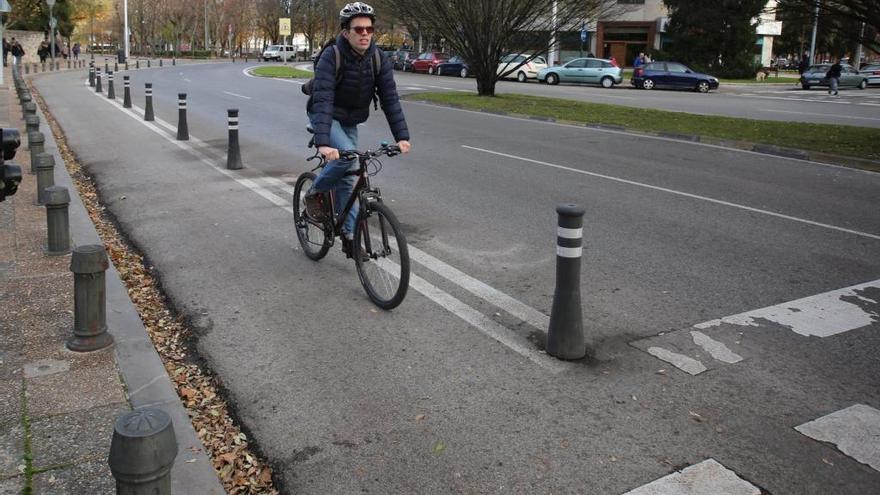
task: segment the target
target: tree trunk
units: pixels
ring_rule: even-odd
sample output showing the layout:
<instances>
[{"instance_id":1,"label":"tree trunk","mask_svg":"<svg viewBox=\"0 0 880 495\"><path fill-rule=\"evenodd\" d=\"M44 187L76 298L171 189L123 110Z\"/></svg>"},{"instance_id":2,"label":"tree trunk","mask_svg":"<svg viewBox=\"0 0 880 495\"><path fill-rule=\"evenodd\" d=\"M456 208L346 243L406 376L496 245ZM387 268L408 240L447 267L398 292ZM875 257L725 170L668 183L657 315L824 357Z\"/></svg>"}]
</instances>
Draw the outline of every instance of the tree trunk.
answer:
<instances>
[{"instance_id":1,"label":"tree trunk","mask_svg":"<svg viewBox=\"0 0 880 495\"><path fill-rule=\"evenodd\" d=\"M476 69L475 76L477 83L478 96L495 96L496 75L494 70L482 70Z\"/></svg>"}]
</instances>

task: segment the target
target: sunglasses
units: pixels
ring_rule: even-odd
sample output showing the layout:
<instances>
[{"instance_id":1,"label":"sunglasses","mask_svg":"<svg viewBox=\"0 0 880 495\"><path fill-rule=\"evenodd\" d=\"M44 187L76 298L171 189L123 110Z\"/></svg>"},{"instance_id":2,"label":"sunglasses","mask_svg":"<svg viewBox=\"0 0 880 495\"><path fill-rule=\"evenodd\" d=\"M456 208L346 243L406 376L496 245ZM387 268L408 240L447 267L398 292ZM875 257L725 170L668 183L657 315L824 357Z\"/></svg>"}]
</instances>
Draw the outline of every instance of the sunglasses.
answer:
<instances>
[{"instance_id":1,"label":"sunglasses","mask_svg":"<svg viewBox=\"0 0 880 495\"><path fill-rule=\"evenodd\" d=\"M356 26L351 28L352 32L353 31L359 35L369 34L373 34L374 30L374 26Z\"/></svg>"}]
</instances>

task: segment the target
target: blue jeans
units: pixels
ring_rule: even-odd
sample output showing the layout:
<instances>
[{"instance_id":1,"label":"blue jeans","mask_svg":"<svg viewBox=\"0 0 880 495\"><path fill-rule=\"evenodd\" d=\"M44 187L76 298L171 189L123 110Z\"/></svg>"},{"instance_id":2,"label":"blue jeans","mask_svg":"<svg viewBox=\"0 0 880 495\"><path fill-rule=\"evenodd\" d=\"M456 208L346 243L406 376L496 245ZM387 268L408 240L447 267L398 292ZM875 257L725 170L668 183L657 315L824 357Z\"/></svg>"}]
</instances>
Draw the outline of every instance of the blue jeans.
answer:
<instances>
[{"instance_id":1,"label":"blue jeans","mask_svg":"<svg viewBox=\"0 0 880 495\"><path fill-rule=\"evenodd\" d=\"M839 80L839 78L835 77L831 77L830 80L830 88L829 93L833 92L836 93L838 92Z\"/></svg>"},{"instance_id":2,"label":"blue jeans","mask_svg":"<svg viewBox=\"0 0 880 495\"><path fill-rule=\"evenodd\" d=\"M335 208L337 216L341 213L352 193L353 188L358 179L357 175L344 175L348 170L358 170L358 162L354 160L335 160L327 163L317 177L312 187L313 191L328 191L332 189L335 191ZM358 131L356 126L343 126L337 121L333 119L330 132L330 146L341 151L357 149ZM350 236L353 232L359 209L359 204L355 201L343 225L343 232Z\"/></svg>"}]
</instances>

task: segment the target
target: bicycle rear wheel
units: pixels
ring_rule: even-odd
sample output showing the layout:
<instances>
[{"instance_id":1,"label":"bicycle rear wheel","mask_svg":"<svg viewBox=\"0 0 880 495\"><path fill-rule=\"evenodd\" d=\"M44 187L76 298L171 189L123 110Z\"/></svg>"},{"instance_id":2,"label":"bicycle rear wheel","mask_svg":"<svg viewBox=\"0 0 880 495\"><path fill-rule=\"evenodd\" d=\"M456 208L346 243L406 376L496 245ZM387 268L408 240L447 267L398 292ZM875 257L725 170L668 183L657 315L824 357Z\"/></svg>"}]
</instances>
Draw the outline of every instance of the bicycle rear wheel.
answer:
<instances>
[{"instance_id":1,"label":"bicycle rear wheel","mask_svg":"<svg viewBox=\"0 0 880 495\"><path fill-rule=\"evenodd\" d=\"M370 299L379 307L386 310L394 309L403 301L408 288L410 272L410 263L406 240L395 216L384 204L377 202L367 202L360 212L354 233L354 257L359 278Z\"/></svg>"},{"instance_id":2,"label":"bicycle rear wheel","mask_svg":"<svg viewBox=\"0 0 880 495\"><path fill-rule=\"evenodd\" d=\"M293 197L293 213L295 230L302 248L307 257L316 261L322 259L328 252L331 239L327 225L310 218L306 210L305 201L306 194L314 182L316 175L310 172L300 174L295 186Z\"/></svg>"}]
</instances>

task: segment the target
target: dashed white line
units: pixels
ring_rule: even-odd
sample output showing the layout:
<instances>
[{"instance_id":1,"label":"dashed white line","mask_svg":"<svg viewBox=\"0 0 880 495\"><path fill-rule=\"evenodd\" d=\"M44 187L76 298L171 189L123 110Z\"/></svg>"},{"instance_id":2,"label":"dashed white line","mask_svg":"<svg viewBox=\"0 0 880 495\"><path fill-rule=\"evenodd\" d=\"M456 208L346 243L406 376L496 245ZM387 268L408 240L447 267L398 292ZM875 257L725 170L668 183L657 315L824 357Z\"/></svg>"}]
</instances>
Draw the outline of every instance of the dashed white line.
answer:
<instances>
[{"instance_id":1,"label":"dashed white line","mask_svg":"<svg viewBox=\"0 0 880 495\"><path fill-rule=\"evenodd\" d=\"M250 97L226 91L223 91L223 93L228 95L244 99L249 100L253 98L251 97Z\"/></svg>"},{"instance_id":2,"label":"dashed white line","mask_svg":"<svg viewBox=\"0 0 880 495\"><path fill-rule=\"evenodd\" d=\"M648 353L675 366L680 369L692 375L697 375L707 370L707 367L700 361L685 355L673 352L661 347L653 346L647 349Z\"/></svg>"},{"instance_id":3,"label":"dashed white line","mask_svg":"<svg viewBox=\"0 0 880 495\"><path fill-rule=\"evenodd\" d=\"M761 495L760 489L736 475L737 474L711 458L659 479L628 492L623 495Z\"/></svg>"},{"instance_id":4,"label":"dashed white line","mask_svg":"<svg viewBox=\"0 0 880 495\"><path fill-rule=\"evenodd\" d=\"M798 432L821 442L829 442L835 444L840 451L858 461L880 472L880 411L869 406L861 404L857 404L795 427Z\"/></svg>"}]
</instances>

